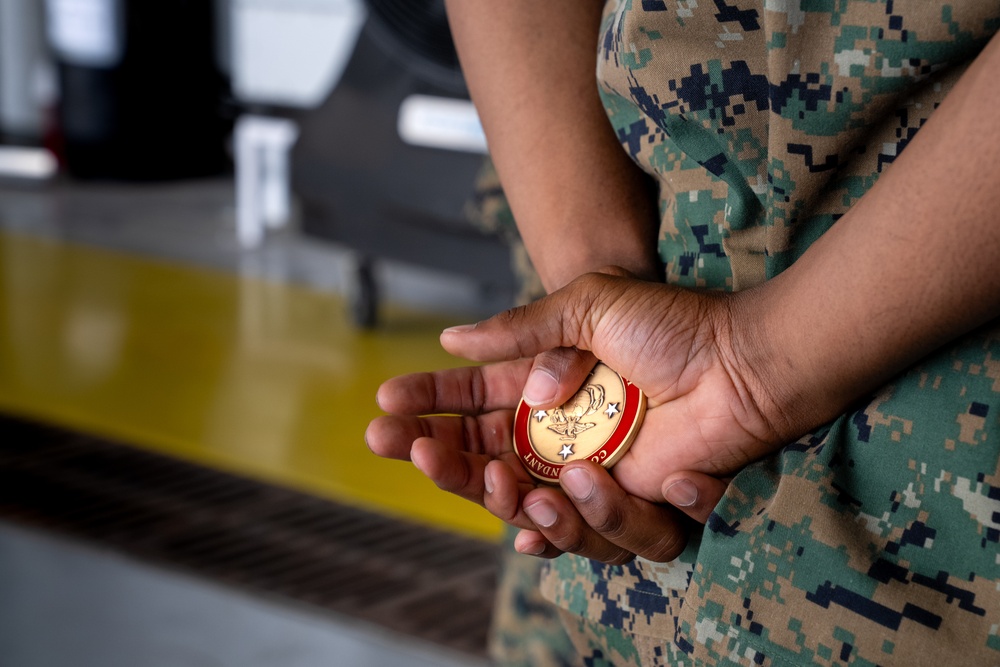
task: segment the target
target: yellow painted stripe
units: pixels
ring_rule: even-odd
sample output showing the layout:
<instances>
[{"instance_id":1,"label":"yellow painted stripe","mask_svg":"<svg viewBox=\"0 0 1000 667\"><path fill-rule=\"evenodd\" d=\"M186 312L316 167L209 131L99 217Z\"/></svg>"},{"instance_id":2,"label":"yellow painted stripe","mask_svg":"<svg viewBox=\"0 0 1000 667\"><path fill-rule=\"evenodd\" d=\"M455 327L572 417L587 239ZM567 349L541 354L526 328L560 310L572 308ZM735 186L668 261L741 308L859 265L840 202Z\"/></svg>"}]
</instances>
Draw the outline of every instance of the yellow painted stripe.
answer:
<instances>
[{"instance_id":1,"label":"yellow painted stripe","mask_svg":"<svg viewBox=\"0 0 1000 667\"><path fill-rule=\"evenodd\" d=\"M437 332L454 321L395 310L377 332L357 332L346 320L342 299L305 288L24 236L0 233L0 409L104 435L167 454L418 521L482 537L496 538L500 523L479 508L439 491L408 463L382 460L369 453L362 439L366 424L379 413L373 397L380 382L393 375L461 364L438 347Z\"/></svg>"}]
</instances>

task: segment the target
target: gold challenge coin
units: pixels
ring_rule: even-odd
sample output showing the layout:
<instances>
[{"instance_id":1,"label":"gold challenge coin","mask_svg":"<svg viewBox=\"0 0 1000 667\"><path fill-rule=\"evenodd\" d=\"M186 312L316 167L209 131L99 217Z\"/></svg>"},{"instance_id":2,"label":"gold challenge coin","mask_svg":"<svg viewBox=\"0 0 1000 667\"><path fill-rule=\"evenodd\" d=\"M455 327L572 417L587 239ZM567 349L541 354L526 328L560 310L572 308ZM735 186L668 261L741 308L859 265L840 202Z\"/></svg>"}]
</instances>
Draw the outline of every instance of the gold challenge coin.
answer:
<instances>
[{"instance_id":1,"label":"gold challenge coin","mask_svg":"<svg viewBox=\"0 0 1000 667\"><path fill-rule=\"evenodd\" d=\"M556 484L563 467L569 462L588 458L608 469L620 459L632 443L644 417L646 402L645 396L639 388L602 363L598 363L578 392L560 407L546 411L533 409L521 400L515 415L513 441L514 448L522 463L531 475L544 482Z\"/></svg>"}]
</instances>

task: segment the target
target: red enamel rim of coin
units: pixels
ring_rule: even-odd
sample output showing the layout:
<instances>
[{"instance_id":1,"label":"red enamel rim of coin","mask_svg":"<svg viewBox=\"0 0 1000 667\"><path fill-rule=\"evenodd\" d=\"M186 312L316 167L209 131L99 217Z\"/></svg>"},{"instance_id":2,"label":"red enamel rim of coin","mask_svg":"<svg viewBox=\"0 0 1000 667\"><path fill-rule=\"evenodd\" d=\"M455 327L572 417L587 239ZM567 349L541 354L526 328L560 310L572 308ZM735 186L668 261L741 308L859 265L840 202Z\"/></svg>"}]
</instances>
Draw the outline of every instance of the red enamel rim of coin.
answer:
<instances>
[{"instance_id":1,"label":"red enamel rim of coin","mask_svg":"<svg viewBox=\"0 0 1000 667\"><path fill-rule=\"evenodd\" d=\"M640 389L626 379L622 378L625 391L624 407L620 421L611 435L604 444L590 455L589 459L605 467L615 464L634 438L637 428L637 420L642 418L640 410L645 408L644 397ZM566 464L554 462L542 458L534 448L529 435L529 422L533 409L521 399L515 415L513 437L514 448L523 465L531 475L540 480L550 483L558 483L558 478Z\"/></svg>"}]
</instances>

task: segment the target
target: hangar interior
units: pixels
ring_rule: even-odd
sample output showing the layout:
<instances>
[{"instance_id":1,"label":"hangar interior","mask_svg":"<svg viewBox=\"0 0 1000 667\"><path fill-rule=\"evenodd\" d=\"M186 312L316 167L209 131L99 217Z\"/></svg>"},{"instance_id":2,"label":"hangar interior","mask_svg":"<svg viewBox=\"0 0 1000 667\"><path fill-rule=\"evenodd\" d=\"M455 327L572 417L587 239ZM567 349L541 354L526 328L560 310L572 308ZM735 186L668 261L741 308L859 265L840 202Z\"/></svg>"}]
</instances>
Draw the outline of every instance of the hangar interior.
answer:
<instances>
[{"instance_id":1,"label":"hangar interior","mask_svg":"<svg viewBox=\"0 0 1000 667\"><path fill-rule=\"evenodd\" d=\"M461 365L437 346L440 329L487 316L512 304L516 286L505 239L475 227L467 218L486 150L447 38L441 2L219 0L214 3L153 3L130 0L6 0L0 6L0 653L10 665L484 665L502 526L484 511L442 493L408 463L381 460L366 449L363 430L379 412L373 397L380 382L396 374ZM188 54L157 59L135 44L164 44L163 32L184 25ZM214 74L208 94L183 70L202 72L207 62L191 60L200 34ZM211 99L199 113L193 100L202 92ZM148 91L135 81L158 80Z\"/></svg>"}]
</instances>

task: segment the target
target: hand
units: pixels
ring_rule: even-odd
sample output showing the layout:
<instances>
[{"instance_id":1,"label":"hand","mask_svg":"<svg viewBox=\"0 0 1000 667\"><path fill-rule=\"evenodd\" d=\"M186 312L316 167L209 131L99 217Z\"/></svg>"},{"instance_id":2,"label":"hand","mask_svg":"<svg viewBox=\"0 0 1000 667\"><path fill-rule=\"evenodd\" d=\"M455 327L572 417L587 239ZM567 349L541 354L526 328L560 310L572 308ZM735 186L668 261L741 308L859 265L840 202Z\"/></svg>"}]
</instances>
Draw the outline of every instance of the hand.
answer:
<instances>
[{"instance_id":1,"label":"hand","mask_svg":"<svg viewBox=\"0 0 1000 667\"><path fill-rule=\"evenodd\" d=\"M625 494L604 469L585 461L569 465L563 480L566 496L555 487L538 487L520 464L510 445L513 414L533 362L529 359L477 367L408 375L387 381L378 391L378 402L390 415L374 419L365 436L371 450L382 456L411 461L441 488L486 507L496 516L523 530L514 543L519 551L550 558L566 551L607 562L622 563L637 555L658 561L674 559L686 543L687 529L673 510ZM707 476L679 474L676 481L687 482L688 494L678 499L691 518L704 522L725 488L725 483ZM568 348L552 351L539 357L534 363L563 369L562 377L575 373L582 381L593 362L592 356ZM439 413L456 413L460 416L443 416Z\"/></svg>"},{"instance_id":2,"label":"hand","mask_svg":"<svg viewBox=\"0 0 1000 667\"><path fill-rule=\"evenodd\" d=\"M521 530L513 542L518 552L553 558L564 552L573 553L611 564L621 564L636 556L659 562L672 560L678 556L687 542L689 527L675 510L627 494L604 468L588 460L569 463L560 476L561 489L541 486L530 492L515 507L523 507L526 514L534 521L536 528ZM701 474L686 472L675 475L673 488L686 487L683 495L676 495L676 505L690 517L704 524L726 488L727 482ZM494 514L501 516L496 499L506 495L495 488L488 504ZM487 467L487 476L505 470L498 463Z\"/></svg>"},{"instance_id":3,"label":"hand","mask_svg":"<svg viewBox=\"0 0 1000 667\"><path fill-rule=\"evenodd\" d=\"M769 386L748 363L756 354L751 328L735 329L736 313L744 304L734 295L690 291L618 276L589 274L534 304L511 310L479 324L445 330L440 340L451 353L479 361L529 358L551 348L570 347L588 350L644 390L649 402L644 424L630 450L613 469L613 477L627 493L653 503L667 502L680 473L696 473L719 478L732 474L798 435L765 388ZM555 377L557 388L550 401L536 405L543 408L558 406L579 388L578 376L567 382ZM534 373L526 380L525 394L529 394L537 379Z\"/></svg>"}]
</instances>

